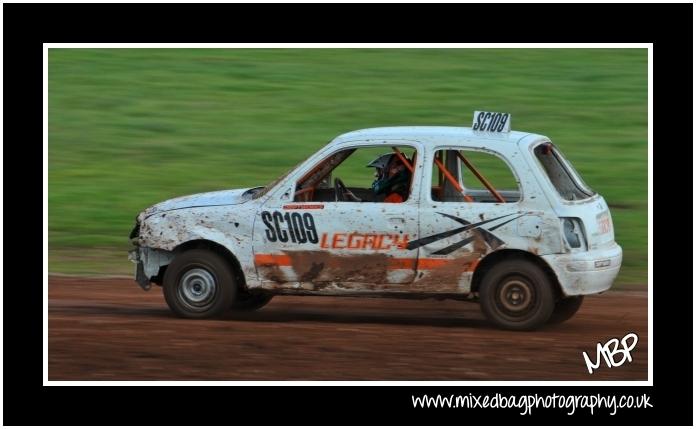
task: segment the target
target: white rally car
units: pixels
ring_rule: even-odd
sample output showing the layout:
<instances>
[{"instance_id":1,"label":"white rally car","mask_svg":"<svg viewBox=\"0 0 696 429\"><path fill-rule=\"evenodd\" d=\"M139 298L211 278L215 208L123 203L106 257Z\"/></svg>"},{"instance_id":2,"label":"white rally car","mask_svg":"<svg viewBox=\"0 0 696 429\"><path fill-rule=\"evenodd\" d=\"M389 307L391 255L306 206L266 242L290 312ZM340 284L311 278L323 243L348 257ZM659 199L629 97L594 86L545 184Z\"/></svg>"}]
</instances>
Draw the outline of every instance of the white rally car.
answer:
<instances>
[{"instance_id":1,"label":"white rally car","mask_svg":"<svg viewBox=\"0 0 696 429\"><path fill-rule=\"evenodd\" d=\"M136 281L147 291L152 283L163 286L164 296L174 314L192 318L213 317L231 309L252 310L264 306L275 294L478 299L487 318L502 328L524 330L567 320L579 309L584 295L607 291L617 275L622 261L622 248L615 242L610 212L604 199L589 188L547 136L510 130L510 115L476 111L472 127L393 127L366 129L344 134L266 187L219 191L176 198L155 205L140 213L130 237L136 246L129 258L137 264ZM397 175L401 178L397 186L379 188Z\"/></svg>"}]
</instances>

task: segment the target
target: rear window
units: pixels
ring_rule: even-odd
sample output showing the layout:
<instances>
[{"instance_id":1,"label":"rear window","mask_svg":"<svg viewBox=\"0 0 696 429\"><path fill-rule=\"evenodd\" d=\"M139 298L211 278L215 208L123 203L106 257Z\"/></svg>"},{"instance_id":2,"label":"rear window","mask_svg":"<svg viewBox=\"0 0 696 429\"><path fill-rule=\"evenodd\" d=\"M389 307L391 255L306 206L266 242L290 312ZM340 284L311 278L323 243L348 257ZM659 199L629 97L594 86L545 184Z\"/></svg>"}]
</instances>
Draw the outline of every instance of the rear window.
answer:
<instances>
[{"instance_id":1,"label":"rear window","mask_svg":"<svg viewBox=\"0 0 696 429\"><path fill-rule=\"evenodd\" d=\"M551 142L541 144L534 149L534 153L545 171L551 182L563 199L571 201L578 200L583 200L593 196L597 193L587 186L580 176L570 163Z\"/></svg>"}]
</instances>

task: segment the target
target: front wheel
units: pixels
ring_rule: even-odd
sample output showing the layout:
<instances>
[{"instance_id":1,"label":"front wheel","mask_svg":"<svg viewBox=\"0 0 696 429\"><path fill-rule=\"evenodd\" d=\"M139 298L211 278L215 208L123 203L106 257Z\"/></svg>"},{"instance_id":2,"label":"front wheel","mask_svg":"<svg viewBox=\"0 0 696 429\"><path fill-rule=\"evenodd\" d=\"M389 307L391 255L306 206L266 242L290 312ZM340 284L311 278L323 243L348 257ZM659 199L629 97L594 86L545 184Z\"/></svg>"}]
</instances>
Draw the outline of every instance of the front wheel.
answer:
<instances>
[{"instance_id":1,"label":"front wheel","mask_svg":"<svg viewBox=\"0 0 696 429\"><path fill-rule=\"evenodd\" d=\"M163 289L165 300L172 311L178 316L188 318L204 318L217 317L229 309L235 297L236 287L235 277L229 264L219 255L212 251L204 249L194 249L178 254L166 270L163 281Z\"/></svg>"},{"instance_id":2,"label":"front wheel","mask_svg":"<svg viewBox=\"0 0 696 429\"><path fill-rule=\"evenodd\" d=\"M544 324L550 317L554 309L554 295L551 283L545 272L537 265L525 259L510 259L497 264L487 272L482 280L479 292L481 308L486 317L492 322L501 328L513 330L532 330Z\"/></svg>"}]
</instances>

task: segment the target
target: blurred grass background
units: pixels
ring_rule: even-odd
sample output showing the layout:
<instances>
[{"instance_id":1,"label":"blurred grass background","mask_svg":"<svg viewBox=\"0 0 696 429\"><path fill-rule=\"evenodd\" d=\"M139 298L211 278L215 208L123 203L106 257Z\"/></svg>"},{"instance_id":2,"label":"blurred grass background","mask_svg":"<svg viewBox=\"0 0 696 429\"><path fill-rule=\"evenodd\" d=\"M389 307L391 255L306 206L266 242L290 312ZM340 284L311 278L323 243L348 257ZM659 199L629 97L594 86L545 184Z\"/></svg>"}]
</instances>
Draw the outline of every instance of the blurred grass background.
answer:
<instances>
[{"instance_id":1,"label":"blurred grass background","mask_svg":"<svg viewBox=\"0 0 696 429\"><path fill-rule=\"evenodd\" d=\"M266 184L317 150L338 134L360 128L396 125L470 125L474 109L511 112L513 129L547 134L574 164L589 185L604 196L612 209L617 240L624 248L624 263L617 285L647 285L647 49L49 49L49 271L76 274L132 274L133 267L126 257L130 245L127 237L137 213L149 205L178 195Z\"/></svg>"}]
</instances>

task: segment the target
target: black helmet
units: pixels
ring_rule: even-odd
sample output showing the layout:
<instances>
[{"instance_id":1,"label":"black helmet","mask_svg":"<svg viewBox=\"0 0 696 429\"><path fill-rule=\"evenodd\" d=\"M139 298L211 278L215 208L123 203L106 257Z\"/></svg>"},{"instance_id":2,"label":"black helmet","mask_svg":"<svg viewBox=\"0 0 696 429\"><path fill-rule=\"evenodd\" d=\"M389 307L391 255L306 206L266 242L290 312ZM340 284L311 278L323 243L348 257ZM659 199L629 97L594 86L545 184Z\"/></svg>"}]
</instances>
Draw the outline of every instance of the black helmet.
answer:
<instances>
[{"instance_id":1,"label":"black helmet","mask_svg":"<svg viewBox=\"0 0 696 429\"><path fill-rule=\"evenodd\" d=\"M377 168L382 170L385 169L395 155L393 152L391 152L379 156L379 157L367 164L367 167L372 167Z\"/></svg>"},{"instance_id":2,"label":"black helmet","mask_svg":"<svg viewBox=\"0 0 696 429\"><path fill-rule=\"evenodd\" d=\"M375 194L387 194L392 192L396 192L400 193L404 192L408 193L408 185L410 182L410 173L404 166L394 175L390 177L386 169L393 162L397 154L393 153L387 153L380 156L368 164L367 166L376 168L380 170L377 180L374 181L372 185L372 189Z\"/></svg>"}]
</instances>

